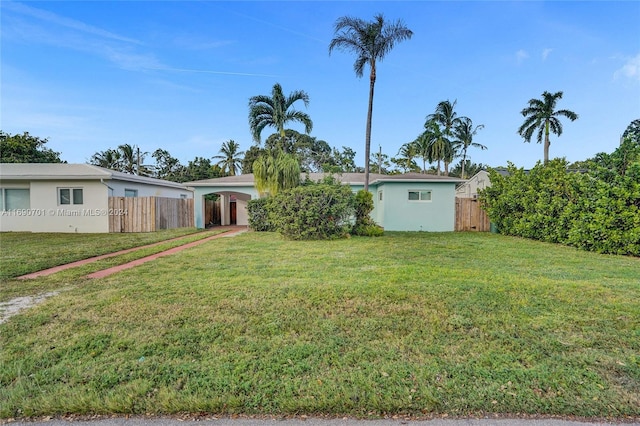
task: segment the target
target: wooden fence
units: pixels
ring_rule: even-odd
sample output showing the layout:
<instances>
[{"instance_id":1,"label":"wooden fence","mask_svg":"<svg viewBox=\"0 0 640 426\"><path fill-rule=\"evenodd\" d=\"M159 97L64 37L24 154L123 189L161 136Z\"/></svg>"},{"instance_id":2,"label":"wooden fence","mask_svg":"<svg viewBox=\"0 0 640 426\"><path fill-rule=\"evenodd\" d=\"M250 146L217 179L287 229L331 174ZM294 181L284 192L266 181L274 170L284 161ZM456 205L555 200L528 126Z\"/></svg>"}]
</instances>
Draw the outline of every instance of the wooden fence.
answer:
<instances>
[{"instance_id":1,"label":"wooden fence","mask_svg":"<svg viewBox=\"0 0 640 426\"><path fill-rule=\"evenodd\" d=\"M478 200L471 198L456 198L455 213L455 231L473 231L488 232L490 229L490 221L485 211L481 208Z\"/></svg>"},{"instance_id":2,"label":"wooden fence","mask_svg":"<svg viewBox=\"0 0 640 426\"><path fill-rule=\"evenodd\" d=\"M194 227L194 199L189 199L154 197L109 197L109 232L151 232L162 229L169 229L185 227Z\"/></svg>"}]
</instances>

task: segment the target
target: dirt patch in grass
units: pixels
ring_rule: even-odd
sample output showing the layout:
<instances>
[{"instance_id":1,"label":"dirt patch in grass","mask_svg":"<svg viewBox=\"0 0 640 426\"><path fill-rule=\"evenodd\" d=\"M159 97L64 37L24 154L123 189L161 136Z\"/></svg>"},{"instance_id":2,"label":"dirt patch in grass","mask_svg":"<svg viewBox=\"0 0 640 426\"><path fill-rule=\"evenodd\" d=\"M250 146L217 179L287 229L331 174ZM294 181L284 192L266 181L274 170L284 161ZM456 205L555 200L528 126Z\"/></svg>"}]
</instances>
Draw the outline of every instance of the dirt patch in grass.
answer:
<instances>
[{"instance_id":1,"label":"dirt patch in grass","mask_svg":"<svg viewBox=\"0 0 640 426\"><path fill-rule=\"evenodd\" d=\"M18 314L22 311L33 307L43 302L49 298L58 295L61 291L52 291L33 296L26 296L13 298L7 302L0 302L0 324L4 323L10 318Z\"/></svg>"}]
</instances>

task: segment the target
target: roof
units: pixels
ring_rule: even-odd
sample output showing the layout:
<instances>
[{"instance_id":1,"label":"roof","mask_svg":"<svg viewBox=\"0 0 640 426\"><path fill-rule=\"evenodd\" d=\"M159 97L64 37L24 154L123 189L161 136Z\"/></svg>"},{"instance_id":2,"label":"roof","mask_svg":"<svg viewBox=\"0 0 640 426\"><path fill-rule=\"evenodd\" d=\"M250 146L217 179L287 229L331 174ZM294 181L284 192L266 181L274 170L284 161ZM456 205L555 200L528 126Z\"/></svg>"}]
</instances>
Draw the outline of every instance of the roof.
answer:
<instances>
[{"instance_id":1,"label":"roof","mask_svg":"<svg viewBox=\"0 0 640 426\"><path fill-rule=\"evenodd\" d=\"M369 184L374 185L386 182L449 182L454 183L463 182L462 179L451 177L417 173L410 173L395 175L386 175L370 173L369 178ZM253 186L254 178L254 174L245 174L240 175L186 182L185 185L197 187L206 186ZM323 179L328 176L334 176L338 182L353 185L364 185L364 173L301 173L301 180L308 178L313 181L318 181Z\"/></svg>"},{"instance_id":2,"label":"roof","mask_svg":"<svg viewBox=\"0 0 640 426\"><path fill-rule=\"evenodd\" d=\"M140 183L184 189L188 189L183 184L154 178L134 175L111 170L97 166L86 164L44 163L0 163L0 180L109 180L116 180Z\"/></svg>"}]
</instances>

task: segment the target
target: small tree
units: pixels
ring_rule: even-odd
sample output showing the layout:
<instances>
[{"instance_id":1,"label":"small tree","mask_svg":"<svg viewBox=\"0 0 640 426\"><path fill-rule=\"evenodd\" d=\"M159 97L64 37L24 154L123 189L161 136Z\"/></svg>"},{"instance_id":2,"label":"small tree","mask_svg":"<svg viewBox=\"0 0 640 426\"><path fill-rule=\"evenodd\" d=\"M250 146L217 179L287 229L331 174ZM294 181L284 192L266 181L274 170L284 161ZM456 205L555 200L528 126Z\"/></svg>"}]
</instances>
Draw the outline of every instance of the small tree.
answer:
<instances>
[{"instance_id":1,"label":"small tree","mask_svg":"<svg viewBox=\"0 0 640 426\"><path fill-rule=\"evenodd\" d=\"M371 211L374 209L373 196L369 191L361 190L355 194L355 211L356 221L351 234L362 236L379 236L383 235L383 228L377 225L370 216Z\"/></svg>"}]
</instances>

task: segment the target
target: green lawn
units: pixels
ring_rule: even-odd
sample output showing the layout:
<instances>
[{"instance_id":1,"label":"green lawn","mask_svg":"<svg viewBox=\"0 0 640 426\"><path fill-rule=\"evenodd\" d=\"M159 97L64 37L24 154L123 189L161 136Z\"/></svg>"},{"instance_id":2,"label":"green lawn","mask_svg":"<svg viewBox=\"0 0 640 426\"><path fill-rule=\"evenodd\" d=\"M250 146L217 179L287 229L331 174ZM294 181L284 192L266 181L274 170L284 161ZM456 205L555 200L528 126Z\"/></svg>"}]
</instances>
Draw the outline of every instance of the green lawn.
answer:
<instances>
[{"instance_id":1,"label":"green lawn","mask_svg":"<svg viewBox=\"0 0 640 426\"><path fill-rule=\"evenodd\" d=\"M599 255L564 247L484 233L390 233L380 238L355 238L326 242L289 242L269 233L249 233L230 238L223 238L100 280L82 280L79 270L47 278L46 288L64 287L68 290L0 326L0 418L73 413L174 413L183 412L351 415L355 416L506 413L607 417L619 419L640 418L640 261L636 258ZM1 284L15 292L25 283L9 279Z\"/></svg>"},{"instance_id":2,"label":"green lawn","mask_svg":"<svg viewBox=\"0 0 640 426\"><path fill-rule=\"evenodd\" d=\"M181 228L176 229L145 233L110 233L88 234L48 233L9 232L0 233L0 281L6 279L64 264L108 253L167 240L200 232L195 228Z\"/></svg>"}]
</instances>

